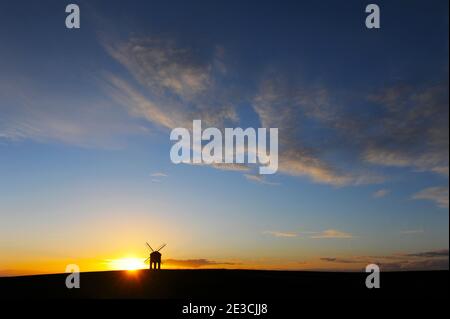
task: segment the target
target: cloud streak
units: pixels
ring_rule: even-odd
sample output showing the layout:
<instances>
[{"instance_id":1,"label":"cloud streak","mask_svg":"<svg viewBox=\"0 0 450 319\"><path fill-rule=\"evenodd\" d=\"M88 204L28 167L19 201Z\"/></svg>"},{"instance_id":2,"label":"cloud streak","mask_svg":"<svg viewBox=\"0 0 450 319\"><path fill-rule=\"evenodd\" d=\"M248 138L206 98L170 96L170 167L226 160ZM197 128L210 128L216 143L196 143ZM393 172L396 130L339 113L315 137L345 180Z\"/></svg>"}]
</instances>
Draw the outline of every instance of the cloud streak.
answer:
<instances>
[{"instance_id":1,"label":"cloud streak","mask_svg":"<svg viewBox=\"0 0 450 319\"><path fill-rule=\"evenodd\" d=\"M208 60L201 58L188 48L179 46L174 40L162 39L155 37L148 37L144 38L132 38L126 41L111 43L105 42L104 45L108 53L129 72L137 84L133 84L114 75L108 75L107 81L113 89L108 93L131 111L132 114L143 117L155 124L170 129L177 127L191 127L193 119L200 119L208 126L222 127L226 123L236 122L238 118L235 108L235 94L230 94L232 90L225 85L218 85L226 75L221 62L221 51L217 49L213 56Z\"/></svg>"},{"instance_id":2,"label":"cloud streak","mask_svg":"<svg viewBox=\"0 0 450 319\"><path fill-rule=\"evenodd\" d=\"M263 127L274 127L279 128L280 148L279 171L287 175L309 177L312 181L336 186L370 184L384 182L384 177L376 175L365 170L347 170L331 165L329 161L323 159L325 154L310 142L311 134L304 131L303 126L312 121L318 121L323 126L329 126L333 129L347 125L346 123L337 123L338 115L334 112L329 92L324 88L308 88L300 85L292 87L279 77L273 75L262 81L259 92L253 99L253 107L258 116Z\"/></svg>"},{"instance_id":3,"label":"cloud streak","mask_svg":"<svg viewBox=\"0 0 450 319\"><path fill-rule=\"evenodd\" d=\"M415 87L404 85L389 87L369 96L369 100L380 106L385 113L380 119L382 130L378 130L373 133L364 155L366 161L373 164L398 167L409 167L419 171L430 171L448 177L449 171L448 165L449 161L448 108L449 100L448 83L425 87Z\"/></svg>"},{"instance_id":4,"label":"cloud streak","mask_svg":"<svg viewBox=\"0 0 450 319\"><path fill-rule=\"evenodd\" d=\"M267 181L266 177L261 175L249 174L244 174L244 176L247 180L258 183L266 185L274 186L278 186L280 184L278 183Z\"/></svg>"},{"instance_id":5,"label":"cloud streak","mask_svg":"<svg viewBox=\"0 0 450 319\"><path fill-rule=\"evenodd\" d=\"M274 237L283 238L293 238L298 236L297 233L291 232L273 231L265 231L264 234L270 235Z\"/></svg>"},{"instance_id":6,"label":"cloud streak","mask_svg":"<svg viewBox=\"0 0 450 319\"><path fill-rule=\"evenodd\" d=\"M390 191L387 189L382 189L378 190L371 195L375 198L380 198L384 197L388 195Z\"/></svg>"},{"instance_id":7,"label":"cloud streak","mask_svg":"<svg viewBox=\"0 0 450 319\"><path fill-rule=\"evenodd\" d=\"M417 200L426 200L434 202L434 203L440 207L444 208L448 208L449 206L449 188L447 187L431 187L422 190L412 196L412 199Z\"/></svg>"},{"instance_id":8,"label":"cloud streak","mask_svg":"<svg viewBox=\"0 0 450 319\"><path fill-rule=\"evenodd\" d=\"M2 115L0 119L0 139L11 141L19 141L27 139L42 143L54 142L90 148L121 148L127 136L147 134L147 128L129 119L122 109L101 97L72 96L72 92L49 91L42 84L36 81L11 78L7 80L0 77L0 111ZM14 88L10 85L14 81Z\"/></svg>"},{"instance_id":9,"label":"cloud streak","mask_svg":"<svg viewBox=\"0 0 450 319\"><path fill-rule=\"evenodd\" d=\"M315 239L346 239L355 238L352 234L334 229L328 229L323 231L317 232L319 231L301 232L295 232L273 231L266 231L263 233L276 237L287 238L291 238L298 237L302 235L308 236L308 238Z\"/></svg>"},{"instance_id":10,"label":"cloud streak","mask_svg":"<svg viewBox=\"0 0 450 319\"><path fill-rule=\"evenodd\" d=\"M207 259L166 259L163 263L171 267L178 268L192 268L211 267L224 265L223 266L237 265L237 263L231 262L225 262L215 261Z\"/></svg>"},{"instance_id":11,"label":"cloud streak","mask_svg":"<svg viewBox=\"0 0 450 319\"><path fill-rule=\"evenodd\" d=\"M342 258L343 257L324 257L320 259L321 261L333 264L354 264L362 269L367 265L373 263L379 265L382 271L395 271L432 270L448 270L449 266L448 259L448 249L444 249L440 250L410 253L393 254L384 256L354 256Z\"/></svg>"},{"instance_id":12,"label":"cloud streak","mask_svg":"<svg viewBox=\"0 0 450 319\"><path fill-rule=\"evenodd\" d=\"M404 230L400 232L401 234L408 235L423 234L424 232L424 230L420 229L413 229L411 230Z\"/></svg>"},{"instance_id":13,"label":"cloud streak","mask_svg":"<svg viewBox=\"0 0 450 319\"><path fill-rule=\"evenodd\" d=\"M389 166L401 168L410 168L415 172L429 172L448 177L448 91L446 83L420 87L401 85L390 87L368 95L364 109L358 110L351 103L349 92L337 92L322 86L309 86L296 80L288 82L280 73L275 72L262 81L259 92L253 100L253 107L263 127L278 127L280 138L280 172L290 175L308 177L313 181L337 186L382 183L386 178L371 171L377 166ZM345 157L352 165L345 166L339 161L329 159Z\"/></svg>"},{"instance_id":14,"label":"cloud streak","mask_svg":"<svg viewBox=\"0 0 450 319\"><path fill-rule=\"evenodd\" d=\"M165 177L169 176L165 173L161 172L154 172L156 173L152 173L151 176L154 177Z\"/></svg>"},{"instance_id":15,"label":"cloud streak","mask_svg":"<svg viewBox=\"0 0 450 319\"><path fill-rule=\"evenodd\" d=\"M350 239L354 237L352 234L345 232L333 229L329 229L313 235L309 238L318 239Z\"/></svg>"}]
</instances>

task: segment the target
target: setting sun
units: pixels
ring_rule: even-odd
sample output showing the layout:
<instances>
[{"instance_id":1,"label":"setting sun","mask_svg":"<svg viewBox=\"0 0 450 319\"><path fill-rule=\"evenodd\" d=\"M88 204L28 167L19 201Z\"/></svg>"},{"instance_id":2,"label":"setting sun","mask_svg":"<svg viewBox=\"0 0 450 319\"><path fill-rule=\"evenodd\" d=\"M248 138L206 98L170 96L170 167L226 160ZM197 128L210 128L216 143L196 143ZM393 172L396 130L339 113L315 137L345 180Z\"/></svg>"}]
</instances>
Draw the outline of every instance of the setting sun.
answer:
<instances>
[{"instance_id":1,"label":"setting sun","mask_svg":"<svg viewBox=\"0 0 450 319\"><path fill-rule=\"evenodd\" d=\"M128 258L124 258L109 260L108 263L109 268L113 270L127 270L131 271L146 268L146 266L143 259L139 258L130 257Z\"/></svg>"}]
</instances>

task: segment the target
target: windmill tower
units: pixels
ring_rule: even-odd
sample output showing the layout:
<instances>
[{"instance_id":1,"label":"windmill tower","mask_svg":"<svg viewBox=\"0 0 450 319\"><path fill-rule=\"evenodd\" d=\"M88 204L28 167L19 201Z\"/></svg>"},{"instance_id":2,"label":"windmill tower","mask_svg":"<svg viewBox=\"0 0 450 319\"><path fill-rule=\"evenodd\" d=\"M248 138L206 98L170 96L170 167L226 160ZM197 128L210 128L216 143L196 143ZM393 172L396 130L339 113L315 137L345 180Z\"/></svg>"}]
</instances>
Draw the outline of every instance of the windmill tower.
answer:
<instances>
[{"instance_id":1,"label":"windmill tower","mask_svg":"<svg viewBox=\"0 0 450 319\"><path fill-rule=\"evenodd\" d=\"M149 248L151 251L150 255L145 261L149 260L149 269L160 269L161 267L161 254L159 251L163 249L166 245L166 244L161 245L157 250L155 250L147 243L146 243Z\"/></svg>"}]
</instances>

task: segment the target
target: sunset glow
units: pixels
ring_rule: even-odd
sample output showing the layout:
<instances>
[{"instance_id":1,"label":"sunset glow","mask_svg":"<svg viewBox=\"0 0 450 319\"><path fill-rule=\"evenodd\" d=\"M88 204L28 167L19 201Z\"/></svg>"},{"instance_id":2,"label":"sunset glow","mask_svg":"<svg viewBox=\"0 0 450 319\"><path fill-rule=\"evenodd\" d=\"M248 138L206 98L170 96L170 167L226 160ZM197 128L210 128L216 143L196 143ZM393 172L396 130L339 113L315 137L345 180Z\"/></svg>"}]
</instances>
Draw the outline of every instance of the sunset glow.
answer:
<instances>
[{"instance_id":1,"label":"sunset glow","mask_svg":"<svg viewBox=\"0 0 450 319\"><path fill-rule=\"evenodd\" d=\"M363 1L287 1L281 4L276 1L120 1L80 0L81 28L66 29L64 4L57 0L41 1L6 0L0 21L0 276L64 273L67 265L77 264L81 272L150 269L145 260L152 254L161 269L233 269L359 271L372 262L383 265L383 270L448 270L449 240L449 122L448 1L384 1L381 29L366 29Z\"/></svg>"},{"instance_id":2,"label":"sunset glow","mask_svg":"<svg viewBox=\"0 0 450 319\"><path fill-rule=\"evenodd\" d=\"M131 257L126 257L128 258L115 259L108 261L108 266L110 270L125 270L132 271L140 269L143 269L149 267L144 264L144 259L137 258Z\"/></svg>"}]
</instances>

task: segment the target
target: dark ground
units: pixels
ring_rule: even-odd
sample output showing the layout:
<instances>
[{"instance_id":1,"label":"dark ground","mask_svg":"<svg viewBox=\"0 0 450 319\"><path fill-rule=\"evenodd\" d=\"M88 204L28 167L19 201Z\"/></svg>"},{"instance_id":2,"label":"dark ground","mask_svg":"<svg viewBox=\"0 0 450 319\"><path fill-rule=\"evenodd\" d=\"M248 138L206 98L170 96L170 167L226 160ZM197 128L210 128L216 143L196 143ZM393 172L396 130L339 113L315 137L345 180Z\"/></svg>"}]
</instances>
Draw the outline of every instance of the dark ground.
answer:
<instances>
[{"instance_id":1,"label":"dark ground","mask_svg":"<svg viewBox=\"0 0 450 319\"><path fill-rule=\"evenodd\" d=\"M255 300L324 298L448 298L448 271L412 272L391 272L381 273L381 289L367 289L365 285L366 273L340 273L285 271L216 270L166 270L154 271L143 270L134 272L118 271L80 273L81 289L67 289L65 285L66 274L44 275L0 278L0 298L27 298L37 299L56 298L60 299L73 298L154 298L159 299L174 298L178 299L227 300Z\"/></svg>"}]
</instances>

